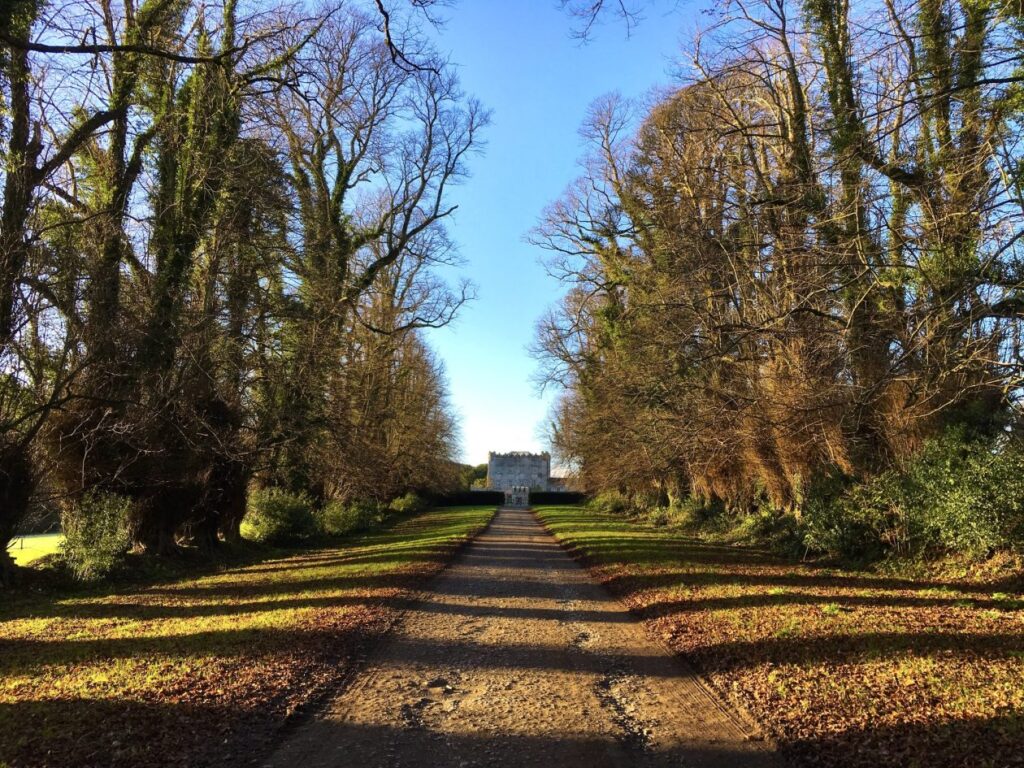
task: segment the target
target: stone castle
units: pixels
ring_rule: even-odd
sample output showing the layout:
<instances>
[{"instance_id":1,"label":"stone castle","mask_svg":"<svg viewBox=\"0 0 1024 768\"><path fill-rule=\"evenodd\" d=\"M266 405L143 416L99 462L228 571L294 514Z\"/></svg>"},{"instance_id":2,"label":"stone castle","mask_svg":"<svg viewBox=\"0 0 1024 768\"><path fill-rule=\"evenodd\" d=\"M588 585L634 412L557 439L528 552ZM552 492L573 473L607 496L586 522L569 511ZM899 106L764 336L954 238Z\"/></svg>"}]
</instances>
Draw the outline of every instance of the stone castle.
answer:
<instances>
[{"instance_id":1,"label":"stone castle","mask_svg":"<svg viewBox=\"0 0 1024 768\"><path fill-rule=\"evenodd\" d=\"M513 488L524 487L534 491L547 491L551 489L550 463L550 454L546 452L538 454L521 451L515 451L507 453L489 452L488 460L487 489L510 492Z\"/></svg>"}]
</instances>

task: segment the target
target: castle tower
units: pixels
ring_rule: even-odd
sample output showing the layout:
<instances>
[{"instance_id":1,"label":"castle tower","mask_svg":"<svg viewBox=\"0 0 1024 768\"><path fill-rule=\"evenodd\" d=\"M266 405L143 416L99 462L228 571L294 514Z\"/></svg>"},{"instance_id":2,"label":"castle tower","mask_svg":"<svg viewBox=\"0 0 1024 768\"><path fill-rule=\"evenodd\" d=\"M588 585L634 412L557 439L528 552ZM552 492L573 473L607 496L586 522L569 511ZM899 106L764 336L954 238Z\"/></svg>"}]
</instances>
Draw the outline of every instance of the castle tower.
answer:
<instances>
[{"instance_id":1,"label":"castle tower","mask_svg":"<svg viewBox=\"0 0 1024 768\"><path fill-rule=\"evenodd\" d=\"M513 488L523 486L535 491L549 491L550 469L550 454L546 452L536 454L523 451L514 451L507 453L490 452L488 456L488 465L487 486L489 490L509 491Z\"/></svg>"}]
</instances>

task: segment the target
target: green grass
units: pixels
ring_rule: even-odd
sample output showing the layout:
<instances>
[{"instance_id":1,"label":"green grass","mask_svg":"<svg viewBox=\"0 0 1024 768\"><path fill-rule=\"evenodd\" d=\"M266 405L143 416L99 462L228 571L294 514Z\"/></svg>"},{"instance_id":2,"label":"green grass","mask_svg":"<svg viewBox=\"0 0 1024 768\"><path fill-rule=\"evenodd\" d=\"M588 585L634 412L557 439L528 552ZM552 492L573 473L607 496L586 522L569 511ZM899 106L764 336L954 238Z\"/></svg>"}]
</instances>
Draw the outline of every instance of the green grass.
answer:
<instances>
[{"instance_id":1,"label":"green grass","mask_svg":"<svg viewBox=\"0 0 1024 768\"><path fill-rule=\"evenodd\" d=\"M23 566L35 561L43 557L54 554L59 551L60 545L63 540L63 535L58 533L47 534L24 536L19 536L12 541L8 549L16 564Z\"/></svg>"},{"instance_id":2,"label":"green grass","mask_svg":"<svg viewBox=\"0 0 1024 768\"><path fill-rule=\"evenodd\" d=\"M480 530L494 513L493 508L437 509L348 540L339 546L306 550L197 576L140 585L46 594L20 594L0 607L0 764L43 766L246 764L268 747L285 720L334 685L363 648L388 627L412 589L445 565L454 548Z\"/></svg>"},{"instance_id":3,"label":"green grass","mask_svg":"<svg viewBox=\"0 0 1024 768\"><path fill-rule=\"evenodd\" d=\"M760 721L794 765L861 767L889 765L942 767L1015 765L1024 739L1024 599L1014 578L1000 584L978 579L831 569L784 560L752 547L713 543L575 507L542 507L536 512L543 523L678 652L696 664L720 693Z\"/></svg>"}]
</instances>

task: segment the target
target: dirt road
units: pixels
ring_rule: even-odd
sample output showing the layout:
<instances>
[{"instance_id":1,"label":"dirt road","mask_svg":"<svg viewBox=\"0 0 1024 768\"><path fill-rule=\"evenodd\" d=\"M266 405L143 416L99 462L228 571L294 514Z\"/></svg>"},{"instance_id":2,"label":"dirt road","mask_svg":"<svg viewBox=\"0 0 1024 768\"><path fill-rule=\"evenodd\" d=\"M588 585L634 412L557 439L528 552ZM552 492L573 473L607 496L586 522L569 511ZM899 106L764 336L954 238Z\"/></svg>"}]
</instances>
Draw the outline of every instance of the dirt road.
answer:
<instances>
[{"instance_id":1,"label":"dirt road","mask_svg":"<svg viewBox=\"0 0 1024 768\"><path fill-rule=\"evenodd\" d=\"M646 636L640 624L562 551L527 511L501 510L490 527L442 574L373 656L361 674L320 715L294 732L267 764L275 768L439 766L579 766L589 768L612 766L775 767L779 763L764 742L749 739L749 729L710 694L683 664Z\"/></svg>"}]
</instances>

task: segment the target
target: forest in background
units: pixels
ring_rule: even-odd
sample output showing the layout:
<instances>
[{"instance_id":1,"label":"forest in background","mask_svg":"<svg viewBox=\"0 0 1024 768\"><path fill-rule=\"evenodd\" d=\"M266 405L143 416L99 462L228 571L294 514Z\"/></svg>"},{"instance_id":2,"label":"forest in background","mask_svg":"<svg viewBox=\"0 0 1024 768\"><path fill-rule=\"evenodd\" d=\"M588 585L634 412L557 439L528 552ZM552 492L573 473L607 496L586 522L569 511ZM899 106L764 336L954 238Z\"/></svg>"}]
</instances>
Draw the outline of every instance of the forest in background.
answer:
<instances>
[{"instance_id":1,"label":"forest in background","mask_svg":"<svg viewBox=\"0 0 1024 768\"><path fill-rule=\"evenodd\" d=\"M456 429L442 369L419 330L447 324L472 293L471 284L447 285L437 269L459 262L444 225L455 209L448 196L479 144L487 112L462 92L453 71L405 19L352 4L314 6L180 0L88 0L67 4L14 0L0 9L0 187L0 582L14 575L6 545L40 503L58 508L70 544L84 550L83 574L106 567L88 560L93 549L171 554L184 544L205 548L236 539L253 494L258 537L296 531L315 522L329 532L408 492L435 493L459 484Z\"/></svg>"},{"instance_id":2,"label":"forest in background","mask_svg":"<svg viewBox=\"0 0 1024 768\"><path fill-rule=\"evenodd\" d=\"M556 451L601 508L649 514L662 523L732 525L800 551L856 557L947 552L981 556L1024 543L1024 457L1020 417L1024 267L1022 263L1022 17L1019 3L984 0L890 0L853 4L845 0L754 0L717 3L711 23L689 47L685 84L636 104L613 95L596 101L581 132L589 147L582 176L547 210L532 239L548 251L547 268L567 286L564 298L539 325L536 345L544 382L561 388L550 431Z\"/></svg>"}]
</instances>

